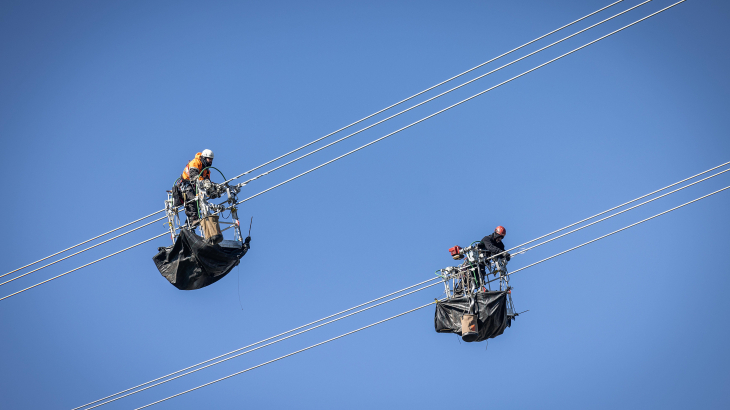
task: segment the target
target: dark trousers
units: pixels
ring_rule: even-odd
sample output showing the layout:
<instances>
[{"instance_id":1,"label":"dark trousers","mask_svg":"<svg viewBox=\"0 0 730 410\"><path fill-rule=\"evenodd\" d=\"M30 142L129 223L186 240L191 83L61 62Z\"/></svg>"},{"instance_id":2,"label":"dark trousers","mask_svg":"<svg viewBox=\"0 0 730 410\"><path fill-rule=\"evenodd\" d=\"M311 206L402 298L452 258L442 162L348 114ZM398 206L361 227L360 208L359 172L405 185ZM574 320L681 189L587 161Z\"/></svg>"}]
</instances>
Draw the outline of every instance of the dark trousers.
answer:
<instances>
[{"instance_id":1,"label":"dark trousers","mask_svg":"<svg viewBox=\"0 0 730 410\"><path fill-rule=\"evenodd\" d=\"M190 181L181 179L179 185L180 190L183 195L183 199L185 202L185 213L187 217L190 221L198 220L198 210L197 201L191 201L189 200L195 197L195 189Z\"/></svg>"}]
</instances>

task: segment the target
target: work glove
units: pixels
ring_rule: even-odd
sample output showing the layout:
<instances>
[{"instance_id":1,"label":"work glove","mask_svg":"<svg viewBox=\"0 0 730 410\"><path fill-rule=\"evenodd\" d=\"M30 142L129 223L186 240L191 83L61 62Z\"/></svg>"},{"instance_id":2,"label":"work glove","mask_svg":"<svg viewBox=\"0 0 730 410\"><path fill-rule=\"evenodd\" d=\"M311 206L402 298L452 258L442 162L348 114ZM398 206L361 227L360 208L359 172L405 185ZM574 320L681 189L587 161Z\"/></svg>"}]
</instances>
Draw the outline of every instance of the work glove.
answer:
<instances>
[{"instance_id":1,"label":"work glove","mask_svg":"<svg viewBox=\"0 0 730 410\"><path fill-rule=\"evenodd\" d=\"M244 243L249 244L251 240L251 237L249 236L247 236L244 241Z\"/></svg>"},{"instance_id":2,"label":"work glove","mask_svg":"<svg viewBox=\"0 0 730 410\"><path fill-rule=\"evenodd\" d=\"M510 261L511 257L510 253L509 252L505 252L503 255L504 258L508 261Z\"/></svg>"}]
</instances>

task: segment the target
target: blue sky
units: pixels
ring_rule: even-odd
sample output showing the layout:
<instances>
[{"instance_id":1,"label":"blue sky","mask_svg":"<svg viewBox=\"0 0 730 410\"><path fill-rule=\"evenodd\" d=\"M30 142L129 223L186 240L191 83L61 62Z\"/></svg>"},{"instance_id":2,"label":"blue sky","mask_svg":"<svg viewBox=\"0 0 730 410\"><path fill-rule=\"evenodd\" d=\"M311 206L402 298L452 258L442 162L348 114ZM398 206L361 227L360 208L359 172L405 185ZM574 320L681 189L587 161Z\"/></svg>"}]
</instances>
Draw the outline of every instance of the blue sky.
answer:
<instances>
[{"instance_id":1,"label":"blue sky","mask_svg":"<svg viewBox=\"0 0 730 410\"><path fill-rule=\"evenodd\" d=\"M452 265L448 247L468 244L504 224L510 247L730 160L730 83L727 76L730 6L721 1L688 2L447 112L246 203L238 213L244 221L253 215L252 248L232 274L206 289L180 292L161 277L151 259L166 237L0 302L0 400L5 408L72 408L430 278L436 269ZM162 208L165 192L195 153L209 147L216 153L215 165L228 176L238 174L600 8L610 1L530 1L434 2L2 2L0 6L0 131L6 155L3 273ZM516 309L529 311L501 336L486 343L461 344L456 336L434 333L431 307L169 401L153 408L441 408L457 404L505 408L727 408L730 404L727 348L730 280L727 261L730 195L727 191L514 275ZM248 185L240 196L249 196L579 46L674 2L655 0L630 13ZM432 301L441 294L436 287L109 405L105 408L137 407ZM730 177L721 176L514 258L508 267L513 270L725 186ZM1 287L3 296L165 231L159 223ZM513 59L640 2L629 0L515 54ZM464 77L464 81L498 66L494 63Z\"/></svg>"}]
</instances>

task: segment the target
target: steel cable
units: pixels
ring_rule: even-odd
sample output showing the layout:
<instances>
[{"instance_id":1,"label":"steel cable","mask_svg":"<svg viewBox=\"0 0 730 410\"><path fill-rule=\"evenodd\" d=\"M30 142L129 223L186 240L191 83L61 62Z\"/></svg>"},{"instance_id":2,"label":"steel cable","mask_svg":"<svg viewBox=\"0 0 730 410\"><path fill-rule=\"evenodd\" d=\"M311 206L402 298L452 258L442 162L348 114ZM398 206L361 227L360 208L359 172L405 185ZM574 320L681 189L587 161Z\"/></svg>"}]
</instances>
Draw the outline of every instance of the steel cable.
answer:
<instances>
[{"instance_id":1,"label":"steel cable","mask_svg":"<svg viewBox=\"0 0 730 410\"><path fill-rule=\"evenodd\" d=\"M322 140L353 126L414 98L492 62L527 46L546 37L609 8L623 1L619 0L601 8L591 13L561 27L534 39L522 45L489 60L400 101L363 118L287 153L254 168L224 182L226 183L241 177ZM472 80L437 96L370 126L326 146L300 157L281 166L275 168L245 182L244 184L268 174L314 153L392 118L454 90L505 67L505 66ZM163 209L85 241L14 270L0 276L3 277L70 250L128 226L164 211ZM608 20L608 19L587 28L591 28ZM618 14L622 14L639 6L637 6ZM527 56L521 58L521 60L537 52L533 52ZM514 60L510 65L520 60ZM546 46L538 51L545 50ZM552 43L549 47L558 43ZM572 34L571 37L580 33ZM648 0L640 5L652 0Z\"/></svg>"},{"instance_id":2,"label":"steel cable","mask_svg":"<svg viewBox=\"0 0 730 410\"><path fill-rule=\"evenodd\" d=\"M673 4L657 11L603 36L548 61L522 73L498 84L474 95L449 106L432 114L362 146L355 149L280 183L236 203L236 205L240 204L292 181L317 169L321 168L364 148L382 140L455 107L514 80L565 57L575 52L591 45L638 23L656 15L686 1L687 0L681 0ZM88 264L73 270L7 296L0 299L1 300L22 292L31 288L47 282L61 276L89 265ZM163 234L156 237L165 236ZM113 254L106 257L115 255Z\"/></svg>"},{"instance_id":3,"label":"steel cable","mask_svg":"<svg viewBox=\"0 0 730 410\"><path fill-rule=\"evenodd\" d=\"M91 407L87 407L83 410L89 410L135 394L151 388L185 376L243 355L274 344L310 331L373 308L390 302L439 284L441 282L437 282L420 288L415 290L368 307L338 318L329 321L274 341L226 358L199 368L190 371L160 382L156 383L135 391L115 398Z\"/></svg>"},{"instance_id":4,"label":"steel cable","mask_svg":"<svg viewBox=\"0 0 730 410\"><path fill-rule=\"evenodd\" d=\"M4 285L25 276L40 270L84 252L125 235L147 226L165 219L165 216L140 226L124 233L116 236L82 250L75 253L67 256L63 258L30 271L16 277L0 283L0 286Z\"/></svg>"},{"instance_id":5,"label":"steel cable","mask_svg":"<svg viewBox=\"0 0 730 410\"><path fill-rule=\"evenodd\" d=\"M142 409L182 395L241 374L299 353L354 333L406 314L427 307L439 301L437 300L427 304L372 324L316 344L280 357L249 368L184 391L138 408L136 410ZM505 276L508 276L546 261L579 248L640 224L683 207L711 196L723 191L730 189L730 186L721 189L655 215L620 229L594 239L577 246L511 272ZM499 280L498 277L488 282Z\"/></svg>"},{"instance_id":6,"label":"steel cable","mask_svg":"<svg viewBox=\"0 0 730 410\"><path fill-rule=\"evenodd\" d=\"M296 179L354 153L424 121L451 109L466 102L523 76L538 69L548 65L569 55L617 33L669 9L674 7L687 0L681 0L675 3L616 30L548 61L522 73L498 84L447 107L390 133L335 158L311 169L295 176L269 188L238 202L240 204L281 186Z\"/></svg>"},{"instance_id":7,"label":"steel cable","mask_svg":"<svg viewBox=\"0 0 730 410\"><path fill-rule=\"evenodd\" d=\"M622 207L647 197L697 177L727 165L730 164L730 162L726 162L702 172L669 185L649 193L636 198L617 206L611 208L594 215L551 232L514 247L506 250L506 251L489 258L490 260L494 257L499 256L505 253L549 236L574 226L592 219L604 214Z\"/></svg>"},{"instance_id":8,"label":"steel cable","mask_svg":"<svg viewBox=\"0 0 730 410\"><path fill-rule=\"evenodd\" d=\"M54 280L67 274L91 265L103 260L121 253L140 245L169 234L169 231L141 242L116 252L81 266L56 276L48 279L26 288L8 295L1 298L0 297L0 301L9 298L13 296L24 292L33 288Z\"/></svg>"},{"instance_id":9,"label":"steel cable","mask_svg":"<svg viewBox=\"0 0 730 410\"><path fill-rule=\"evenodd\" d=\"M154 382L174 375L226 356L257 345L276 338L312 325L350 311L388 297L405 291L437 279L439 278L433 278L391 293L361 304L342 311L317 320L287 331L243 347L196 364L166 375L141 384L86 404L71 410L78 410L107 399L141 387Z\"/></svg>"},{"instance_id":10,"label":"steel cable","mask_svg":"<svg viewBox=\"0 0 730 410\"><path fill-rule=\"evenodd\" d=\"M262 343L314 324L339 315L366 305L412 288L437 279L439 278L433 278L433 279L419 283L376 299L335 314L329 316L299 327L280 334L230 352L205 361L178 371L142 384L120 392L76 408L72 410L77 410L90 405L118 395L168 377L172 376L176 374L204 364L220 358L227 356L245 349ZM527 250L532 249L564 236L571 234L577 231L592 225L603 221L630 210L634 209L661 198L672 194L704 181L708 180L729 171L730 169L728 169L692 183L664 194L660 196L636 205L630 208L621 211L617 213L601 219L590 224L564 234L528 248ZM223 360L224 361L245 354L254 350L249 351ZM413 293L434 285L439 284L436 283L410 293ZM155 386L177 378L177 376L164 382L155 384ZM220 361L204 367L205 368L223 362ZM701 175L709 171L709 170L694 176ZM285 338L272 343L279 343L277 342L287 339ZM693 177L679 181L681 182L692 178ZM335 320L338 320L348 316L344 316ZM717 167L709 169L714 171ZM136 391L138 392L147 389L147 388ZM192 371L184 374L185 375L192 373ZM530 243L536 241L534 240L527 242ZM669 186L670 187L676 185L676 183ZM300 332L296 334L298 335L304 332ZM375 305L368 308L374 307L379 305ZM647 197L645 195L639 198ZM402 295L398 297L405 296L406 295ZM314 328L306 330L313 330ZM202 368L195 370L202 370ZM130 393L135 395L136 393ZM331 323L332 321L326 323ZM293 337L293 335L288 337ZM657 191L652 192L656 193ZM521 270L526 268L522 268ZM360 312L356 312L355 314ZM253 350L259 349L257 348ZM178 377L184 376L182 375ZM129 395L125 395L124 397Z\"/></svg>"},{"instance_id":11,"label":"steel cable","mask_svg":"<svg viewBox=\"0 0 730 410\"><path fill-rule=\"evenodd\" d=\"M362 132L392 119L427 103L435 100L443 96L494 73L558 44L584 32L600 25L628 12L652 1L653 0L645 0L645 1L590 26L521 57L488 72L432 97L390 116L383 119L354 132L292 160L247 180L240 184L242 186L298 161L315 153L332 146Z\"/></svg>"},{"instance_id":12,"label":"steel cable","mask_svg":"<svg viewBox=\"0 0 730 410\"><path fill-rule=\"evenodd\" d=\"M652 199L641 203L616 213L598 220L576 229L570 231L520 251L520 253L526 252L532 249L540 246L588 227L614 217L623 213L634 209L664 197L682 190L699 183L710 179L729 171L730 169L727 169L723 171L674 190ZM503 253L490 257L490 259L502 254Z\"/></svg>"},{"instance_id":13,"label":"steel cable","mask_svg":"<svg viewBox=\"0 0 730 410\"><path fill-rule=\"evenodd\" d=\"M4 274L0 275L0 277L3 277L28 267L70 250L94 240L128 226L148 218L157 214L164 211L164 209L148 215L114 229L90 239L68 248L31 263L26 265Z\"/></svg>"},{"instance_id":14,"label":"steel cable","mask_svg":"<svg viewBox=\"0 0 730 410\"><path fill-rule=\"evenodd\" d=\"M434 304L439 300L435 301L388 318L371 324L324 341L296 351L280 357L232 374L205 384L196 387L143 406L136 409L139 410L159 403L187 393L218 382L241 374L291 356L344 337L383 323L396 318L416 311Z\"/></svg>"},{"instance_id":15,"label":"steel cable","mask_svg":"<svg viewBox=\"0 0 730 410\"><path fill-rule=\"evenodd\" d=\"M285 157L291 154L353 126L425 93L451 81L505 56L536 42L557 32L583 20L624 1L620 0L612 3L561 27L536 38L524 44L465 71L439 83L402 100L337 130L310 142L298 148L236 176L224 182L225 183L232 181Z\"/></svg>"},{"instance_id":16,"label":"steel cable","mask_svg":"<svg viewBox=\"0 0 730 410\"><path fill-rule=\"evenodd\" d=\"M683 207L706 198L728 189L730 189L730 185L726 187L690 201L650 217L617 230L584 243L541 260L508 273L506 276L508 276L546 261L569 252L617 233L635 226ZM496 278L489 281L488 283L490 283L500 278Z\"/></svg>"}]
</instances>

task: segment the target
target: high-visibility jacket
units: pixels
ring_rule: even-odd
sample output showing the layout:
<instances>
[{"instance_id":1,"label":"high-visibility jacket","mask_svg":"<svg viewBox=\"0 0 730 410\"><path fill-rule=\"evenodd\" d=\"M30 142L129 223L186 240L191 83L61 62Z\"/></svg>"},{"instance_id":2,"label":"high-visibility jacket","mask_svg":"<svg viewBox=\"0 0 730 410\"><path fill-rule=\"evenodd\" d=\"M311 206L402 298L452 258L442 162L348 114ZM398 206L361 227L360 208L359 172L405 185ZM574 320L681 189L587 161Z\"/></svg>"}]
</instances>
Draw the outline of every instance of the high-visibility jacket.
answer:
<instances>
[{"instance_id":1,"label":"high-visibility jacket","mask_svg":"<svg viewBox=\"0 0 730 410\"><path fill-rule=\"evenodd\" d=\"M181 178L184 180L190 180L190 173L191 169L196 169L199 175L198 179L202 180L206 179L210 179L210 170L206 169L201 175L200 171L205 168L205 166L201 158L202 153L198 152L195 156L195 158L188 163L183 172Z\"/></svg>"}]
</instances>

